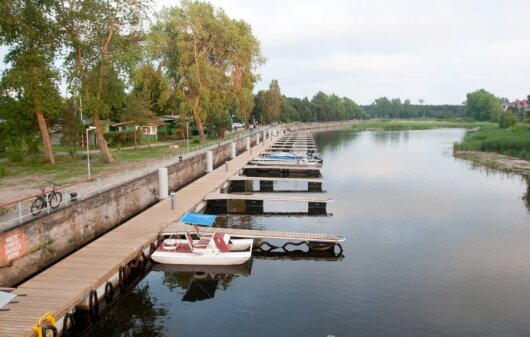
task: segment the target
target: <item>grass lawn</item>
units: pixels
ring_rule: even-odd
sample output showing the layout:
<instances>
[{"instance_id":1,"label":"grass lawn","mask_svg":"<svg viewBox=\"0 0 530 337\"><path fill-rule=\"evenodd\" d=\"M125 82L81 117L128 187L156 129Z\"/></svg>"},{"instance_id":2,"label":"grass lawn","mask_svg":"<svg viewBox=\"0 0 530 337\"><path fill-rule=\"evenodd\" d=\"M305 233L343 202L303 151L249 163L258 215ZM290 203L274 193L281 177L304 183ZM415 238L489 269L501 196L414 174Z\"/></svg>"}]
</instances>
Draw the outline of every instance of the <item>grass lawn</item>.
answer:
<instances>
[{"instance_id":1,"label":"grass lawn","mask_svg":"<svg viewBox=\"0 0 530 337\"><path fill-rule=\"evenodd\" d=\"M477 132L469 133L461 142L454 145L455 150L493 152L505 155L516 157L530 161L530 124L524 123L520 123L510 128L504 129L499 128L495 123L481 128Z\"/></svg>"},{"instance_id":2,"label":"grass lawn","mask_svg":"<svg viewBox=\"0 0 530 337\"><path fill-rule=\"evenodd\" d=\"M14 162L8 161L0 164L0 176L9 177L22 177L28 175L42 175L44 180L62 184L86 178L87 174L87 163L86 148L81 148L72 156L68 154L55 155L56 164L52 165L46 164L43 154L36 154L26 157L23 162ZM100 153L90 152L91 175L94 176L105 172L109 172L134 163L169 155L181 154L187 148L181 145L179 149L173 149L168 146L159 146L148 148L144 148L121 150L111 149L111 152L116 162L110 165L104 164ZM68 148L54 147L54 151L68 153ZM190 151L199 146L199 144L190 144ZM91 146L90 150L97 150L96 146Z\"/></svg>"},{"instance_id":3,"label":"grass lawn","mask_svg":"<svg viewBox=\"0 0 530 337\"><path fill-rule=\"evenodd\" d=\"M414 130L424 130L438 128L470 128L490 124L492 123L475 122L471 121L449 120L409 120L387 119L378 119L380 120L369 121L371 120L362 123L353 125L353 128L357 130L376 130L391 131Z\"/></svg>"}]
</instances>

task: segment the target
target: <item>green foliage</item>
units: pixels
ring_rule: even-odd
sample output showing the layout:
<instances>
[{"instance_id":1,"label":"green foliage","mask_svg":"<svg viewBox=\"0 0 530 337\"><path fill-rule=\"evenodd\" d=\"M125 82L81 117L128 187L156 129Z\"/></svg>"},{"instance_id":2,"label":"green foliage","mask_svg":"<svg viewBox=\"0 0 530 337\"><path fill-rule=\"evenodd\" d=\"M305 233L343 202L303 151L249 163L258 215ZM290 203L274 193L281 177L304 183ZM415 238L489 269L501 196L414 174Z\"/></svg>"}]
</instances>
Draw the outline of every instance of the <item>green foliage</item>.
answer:
<instances>
[{"instance_id":1,"label":"green foliage","mask_svg":"<svg viewBox=\"0 0 530 337\"><path fill-rule=\"evenodd\" d=\"M352 127L357 130L377 130L392 131L415 130L425 130L437 128L472 128L481 125L492 125L490 124L480 123L476 122L456 121L446 120L442 121L430 120L409 120L387 119L380 119L373 121L369 121L362 123L353 125Z\"/></svg>"},{"instance_id":2,"label":"green foliage","mask_svg":"<svg viewBox=\"0 0 530 337\"><path fill-rule=\"evenodd\" d=\"M196 136L192 138L192 144L200 144L201 141L199 137Z\"/></svg>"},{"instance_id":3,"label":"green foliage","mask_svg":"<svg viewBox=\"0 0 530 337\"><path fill-rule=\"evenodd\" d=\"M481 89L474 92L467 94L466 109L466 113L468 117L476 120L483 121L488 121L488 120L496 122L499 121L499 117L502 113L501 102L497 97L483 89Z\"/></svg>"},{"instance_id":4,"label":"green foliage","mask_svg":"<svg viewBox=\"0 0 530 337\"><path fill-rule=\"evenodd\" d=\"M516 114L512 112L508 111L502 111L499 116L499 127L503 129L510 127L516 124L517 124L518 118Z\"/></svg>"},{"instance_id":5,"label":"green foliage","mask_svg":"<svg viewBox=\"0 0 530 337\"><path fill-rule=\"evenodd\" d=\"M385 97L382 97L375 100L371 105L363 107L364 111L373 118L390 118L411 119L423 117L431 119L434 118L460 118L465 116L465 107L460 105L417 105L411 104L411 101L407 99L402 102L399 98L389 99Z\"/></svg>"},{"instance_id":6,"label":"green foliage","mask_svg":"<svg viewBox=\"0 0 530 337\"><path fill-rule=\"evenodd\" d=\"M134 144L135 135L135 131L120 131L118 132L109 132L104 134L104 136L110 146L120 147Z\"/></svg>"},{"instance_id":7,"label":"green foliage","mask_svg":"<svg viewBox=\"0 0 530 337\"><path fill-rule=\"evenodd\" d=\"M0 178L1 178L5 176L6 176L6 170L5 166L1 165L0 166Z\"/></svg>"},{"instance_id":8,"label":"green foliage","mask_svg":"<svg viewBox=\"0 0 530 337\"><path fill-rule=\"evenodd\" d=\"M203 124L219 126L219 133L224 128L226 111L237 109L245 116L252 107L252 89L257 77L253 72L256 66L263 62L258 41L253 35L249 25L243 21L231 20L222 9L215 8L209 3L184 0L179 7L173 7L166 9L160 13L150 35L151 50L156 60L160 63L170 82L169 84L178 95L178 108L181 115L186 116L192 111L200 137L204 138Z\"/></svg>"},{"instance_id":9,"label":"green foliage","mask_svg":"<svg viewBox=\"0 0 530 337\"><path fill-rule=\"evenodd\" d=\"M492 126L482 127L479 131L467 134L461 143L455 144L455 149L459 150L478 151L493 152L520 158L527 160L530 160L530 126L525 127L520 124L506 129L502 129L497 126Z\"/></svg>"}]
</instances>

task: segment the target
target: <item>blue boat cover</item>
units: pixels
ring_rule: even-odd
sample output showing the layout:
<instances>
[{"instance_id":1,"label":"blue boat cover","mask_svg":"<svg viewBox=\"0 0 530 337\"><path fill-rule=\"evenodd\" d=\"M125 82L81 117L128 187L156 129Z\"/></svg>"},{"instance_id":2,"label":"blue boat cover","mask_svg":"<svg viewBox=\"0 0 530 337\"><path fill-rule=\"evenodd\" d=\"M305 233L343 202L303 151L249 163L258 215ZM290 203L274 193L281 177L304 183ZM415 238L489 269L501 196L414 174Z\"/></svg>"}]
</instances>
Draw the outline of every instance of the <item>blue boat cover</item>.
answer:
<instances>
[{"instance_id":1,"label":"blue boat cover","mask_svg":"<svg viewBox=\"0 0 530 337\"><path fill-rule=\"evenodd\" d=\"M207 214L197 213L186 212L184 216L178 222L196 225L194 224L203 226L210 227L212 226L216 218L216 215L211 215Z\"/></svg>"}]
</instances>

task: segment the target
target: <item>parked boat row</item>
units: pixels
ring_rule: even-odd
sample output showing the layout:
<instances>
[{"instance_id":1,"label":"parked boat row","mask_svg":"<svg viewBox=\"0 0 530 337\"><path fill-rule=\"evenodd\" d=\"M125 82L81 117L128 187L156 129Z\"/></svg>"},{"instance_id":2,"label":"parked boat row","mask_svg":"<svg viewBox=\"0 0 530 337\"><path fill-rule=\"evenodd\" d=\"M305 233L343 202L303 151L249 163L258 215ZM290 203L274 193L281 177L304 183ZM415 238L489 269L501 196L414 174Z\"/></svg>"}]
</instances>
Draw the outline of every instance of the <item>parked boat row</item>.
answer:
<instances>
[{"instance_id":1,"label":"parked boat row","mask_svg":"<svg viewBox=\"0 0 530 337\"><path fill-rule=\"evenodd\" d=\"M250 161L250 164L259 165L284 165L291 166L295 165L306 166L321 166L323 161L318 155L314 153L288 152L266 152L261 155Z\"/></svg>"}]
</instances>

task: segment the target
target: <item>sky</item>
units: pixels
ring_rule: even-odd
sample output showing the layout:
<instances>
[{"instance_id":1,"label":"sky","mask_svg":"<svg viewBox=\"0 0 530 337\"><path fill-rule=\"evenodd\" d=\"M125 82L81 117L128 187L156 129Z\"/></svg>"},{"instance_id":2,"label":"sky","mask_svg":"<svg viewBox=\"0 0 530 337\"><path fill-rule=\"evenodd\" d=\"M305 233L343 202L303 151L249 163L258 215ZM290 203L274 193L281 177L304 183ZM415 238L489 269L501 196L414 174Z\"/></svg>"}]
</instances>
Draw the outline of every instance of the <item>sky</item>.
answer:
<instances>
[{"instance_id":1,"label":"sky","mask_svg":"<svg viewBox=\"0 0 530 337\"><path fill-rule=\"evenodd\" d=\"M257 90L267 88L272 79L278 79L283 95L297 97L311 97L319 91L350 97L359 104L369 104L379 97L409 99L416 104L421 97L427 104L461 104L468 93L483 88L499 96L513 100L526 97L530 92L530 23L530 0L445 0L441 1L423 0L266 0L210 0L215 7L222 7L230 18L246 20L252 26L254 34L261 42L262 52L268 61L258 71L263 79L257 84ZM176 1L158 0L157 7L176 5Z\"/></svg>"},{"instance_id":2,"label":"sky","mask_svg":"<svg viewBox=\"0 0 530 337\"><path fill-rule=\"evenodd\" d=\"M513 100L526 97L530 92L530 23L530 0L326 0L209 0L214 6L223 8L229 17L244 20L251 25L255 36L260 40L263 54L268 61L258 69L261 79L256 86L255 91L267 88L272 79L278 79L283 94L290 97L312 97L319 91L348 97L360 104L370 104L378 97L409 99L414 103L423 98L426 104L461 104L466 98L467 93L483 88L498 96ZM154 10L179 4L177 0L155 0ZM0 48L0 55L5 54L5 48Z\"/></svg>"}]
</instances>

